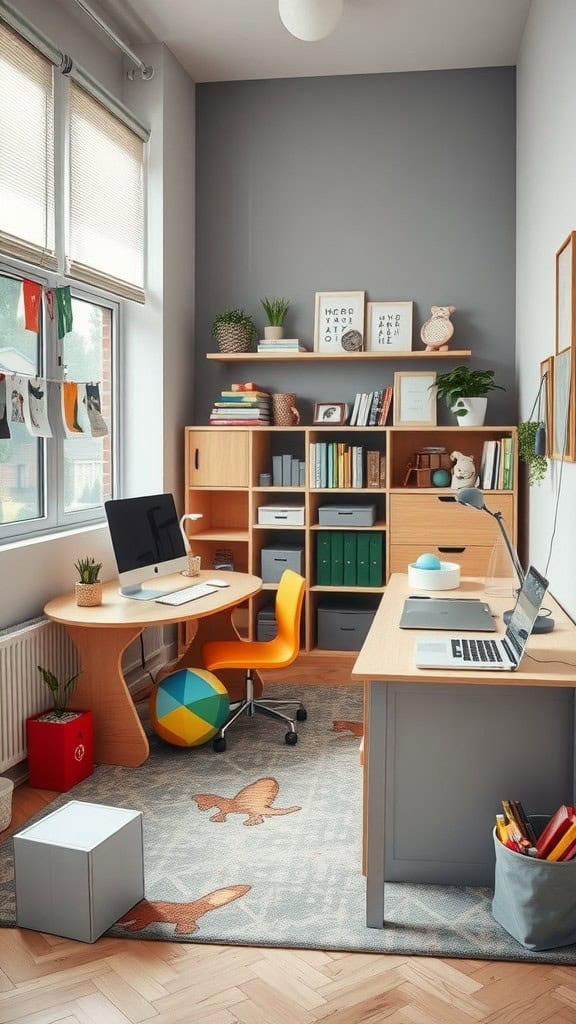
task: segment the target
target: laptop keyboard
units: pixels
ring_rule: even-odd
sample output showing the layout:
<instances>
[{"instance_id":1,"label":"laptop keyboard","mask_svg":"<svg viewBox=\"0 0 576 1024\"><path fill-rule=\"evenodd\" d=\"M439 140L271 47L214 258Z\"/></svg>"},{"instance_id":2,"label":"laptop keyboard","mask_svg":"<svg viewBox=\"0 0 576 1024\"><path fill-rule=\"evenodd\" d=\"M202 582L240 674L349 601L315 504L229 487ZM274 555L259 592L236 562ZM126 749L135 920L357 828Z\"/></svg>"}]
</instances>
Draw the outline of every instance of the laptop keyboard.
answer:
<instances>
[{"instance_id":1,"label":"laptop keyboard","mask_svg":"<svg viewBox=\"0 0 576 1024\"><path fill-rule=\"evenodd\" d=\"M461 658L464 662L483 662L502 663L503 660L497 644L494 640L471 639L453 640L451 641L453 657Z\"/></svg>"}]
</instances>

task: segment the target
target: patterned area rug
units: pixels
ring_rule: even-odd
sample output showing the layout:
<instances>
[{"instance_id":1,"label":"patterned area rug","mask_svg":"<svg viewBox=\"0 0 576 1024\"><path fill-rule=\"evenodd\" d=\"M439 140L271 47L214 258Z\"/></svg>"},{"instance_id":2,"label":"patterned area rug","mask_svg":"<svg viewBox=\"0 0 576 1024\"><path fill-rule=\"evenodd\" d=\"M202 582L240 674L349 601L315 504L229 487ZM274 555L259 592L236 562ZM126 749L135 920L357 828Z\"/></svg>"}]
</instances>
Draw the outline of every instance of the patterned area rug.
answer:
<instances>
[{"instance_id":1,"label":"patterned area rug","mask_svg":"<svg viewBox=\"0 0 576 1024\"><path fill-rule=\"evenodd\" d=\"M168 746L152 734L150 759L139 769L102 766L88 779L50 805L49 811L73 799L143 810L144 824L146 897L107 934L124 937L224 944L260 945L572 964L576 963L576 945L544 953L530 953L509 936L490 916L491 891L485 888L395 884L386 885L387 927L381 931L365 928L365 882L361 872L362 780L358 754L362 696L360 688L302 687L309 719L300 725L298 746L286 747L282 726L260 717L248 722L244 717L229 733L227 752L215 755L210 745L189 750ZM0 924L15 926L12 841L7 839L0 847Z\"/></svg>"}]
</instances>

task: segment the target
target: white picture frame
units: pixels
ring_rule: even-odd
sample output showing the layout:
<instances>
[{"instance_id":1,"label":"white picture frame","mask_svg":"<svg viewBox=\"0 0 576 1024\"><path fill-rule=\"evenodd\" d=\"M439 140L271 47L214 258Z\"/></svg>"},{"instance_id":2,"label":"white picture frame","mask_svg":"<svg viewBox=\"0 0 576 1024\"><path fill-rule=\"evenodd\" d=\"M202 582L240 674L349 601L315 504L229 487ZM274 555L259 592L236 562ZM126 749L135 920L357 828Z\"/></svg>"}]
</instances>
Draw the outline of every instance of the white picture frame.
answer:
<instances>
[{"instance_id":1,"label":"white picture frame","mask_svg":"<svg viewBox=\"0 0 576 1024\"><path fill-rule=\"evenodd\" d=\"M403 371L394 373L393 412L393 425L400 426L436 426L437 422L436 377L436 371L408 372Z\"/></svg>"},{"instance_id":2,"label":"white picture frame","mask_svg":"<svg viewBox=\"0 0 576 1024\"><path fill-rule=\"evenodd\" d=\"M352 355L364 349L365 291L336 291L332 292L317 292L315 296L314 351L342 355L348 353Z\"/></svg>"},{"instance_id":3,"label":"white picture frame","mask_svg":"<svg viewBox=\"0 0 576 1024\"><path fill-rule=\"evenodd\" d=\"M413 301L375 301L367 303L366 312L366 350L374 352L404 352L412 350L413 317Z\"/></svg>"}]
</instances>

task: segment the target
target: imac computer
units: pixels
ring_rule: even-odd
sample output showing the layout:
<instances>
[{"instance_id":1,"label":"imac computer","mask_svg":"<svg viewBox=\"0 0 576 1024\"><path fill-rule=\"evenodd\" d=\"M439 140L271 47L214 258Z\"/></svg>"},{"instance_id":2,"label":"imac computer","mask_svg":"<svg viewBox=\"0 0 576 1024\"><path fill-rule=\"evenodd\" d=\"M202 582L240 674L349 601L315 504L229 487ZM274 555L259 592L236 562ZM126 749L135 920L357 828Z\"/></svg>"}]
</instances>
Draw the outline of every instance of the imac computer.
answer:
<instances>
[{"instance_id":1,"label":"imac computer","mask_svg":"<svg viewBox=\"0 0 576 1024\"><path fill-rule=\"evenodd\" d=\"M105 501L105 509L119 574L120 592L123 596L140 600L153 600L162 595L161 591L142 587L142 583L159 577L188 569L187 549L178 518L173 496L169 494L155 495ZM181 586L187 586L184 579Z\"/></svg>"}]
</instances>

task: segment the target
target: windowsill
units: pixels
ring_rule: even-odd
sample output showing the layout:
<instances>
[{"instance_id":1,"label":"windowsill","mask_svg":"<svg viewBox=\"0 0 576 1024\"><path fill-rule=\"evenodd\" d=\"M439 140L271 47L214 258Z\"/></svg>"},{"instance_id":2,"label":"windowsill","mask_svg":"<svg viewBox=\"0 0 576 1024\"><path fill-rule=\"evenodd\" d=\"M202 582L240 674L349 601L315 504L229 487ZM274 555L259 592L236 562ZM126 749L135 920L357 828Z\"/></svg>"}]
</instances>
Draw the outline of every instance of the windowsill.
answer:
<instances>
[{"instance_id":1,"label":"windowsill","mask_svg":"<svg viewBox=\"0 0 576 1024\"><path fill-rule=\"evenodd\" d=\"M9 541L4 544L0 545L0 558L3 551L12 551L67 538L71 536L90 533L107 528L106 520L102 520L96 523L83 524L79 526L67 528L63 528L46 533L32 535L22 539Z\"/></svg>"}]
</instances>

